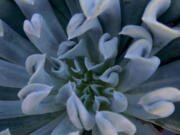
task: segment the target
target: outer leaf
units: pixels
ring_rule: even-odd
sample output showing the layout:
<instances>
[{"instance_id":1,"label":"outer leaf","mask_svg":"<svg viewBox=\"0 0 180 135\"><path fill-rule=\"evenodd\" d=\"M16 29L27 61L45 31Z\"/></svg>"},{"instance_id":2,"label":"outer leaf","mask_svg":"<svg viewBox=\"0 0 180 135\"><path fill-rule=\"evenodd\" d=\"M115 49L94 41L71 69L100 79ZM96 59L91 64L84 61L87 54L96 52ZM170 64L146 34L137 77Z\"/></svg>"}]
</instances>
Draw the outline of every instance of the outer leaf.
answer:
<instances>
[{"instance_id":1,"label":"outer leaf","mask_svg":"<svg viewBox=\"0 0 180 135\"><path fill-rule=\"evenodd\" d=\"M99 17L101 24L103 27L104 31L112 35L112 36L116 36L119 31L120 31L121 27L121 9L120 0L110 0L110 4L109 2L108 7ZM101 0L104 1L106 0ZM109 21L110 20L112 21Z\"/></svg>"},{"instance_id":2,"label":"outer leaf","mask_svg":"<svg viewBox=\"0 0 180 135\"><path fill-rule=\"evenodd\" d=\"M24 30L28 37L34 44L42 53L46 53L50 55L51 56L56 56L56 54L59 42L57 38L53 35L53 33L49 28L47 24L47 20L46 22L43 17L39 14L34 13L31 19L31 21L25 20L24 23Z\"/></svg>"},{"instance_id":3,"label":"outer leaf","mask_svg":"<svg viewBox=\"0 0 180 135\"><path fill-rule=\"evenodd\" d=\"M176 103L175 106L176 110L175 108L175 111L170 117L162 119L154 120L150 121L166 129L168 129L168 130L178 134L180 134L180 126L179 128L180 122L180 114L179 116L180 112L180 103Z\"/></svg>"},{"instance_id":4,"label":"outer leaf","mask_svg":"<svg viewBox=\"0 0 180 135\"><path fill-rule=\"evenodd\" d=\"M142 18L143 22L144 22L151 32L153 36L154 40L154 46L155 44L153 51L152 50L152 55L156 54L156 53L164 47L172 40L180 36L180 31L178 27L176 28L171 28L165 25L158 21L158 17L164 13L169 7L171 3L171 0L151 0L146 8Z\"/></svg>"},{"instance_id":5,"label":"outer leaf","mask_svg":"<svg viewBox=\"0 0 180 135\"><path fill-rule=\"evenodd\" d=\"M136 126L136 131L135 135L160 135L162 134L158 133L158 131L149 124L149 125L146 123L137 119L136 119L129 117L128 117Z\"/></svg>"},{"instance_id":6,"label":"outer leaf","mask_svg":"<svg viewBox=\"0 0 180 135\"><path fill-rule=\"evenodd\" d=\"M180 69L179 71L180 67L180 60L177 60L177 61L170 63L159 68L156 72L148 81L148 82L160 80L171 79L175 78L179 78L180 76Z\"/></svg>"},{"instance_id":7,"label":"outer leaf","mask_svg":"<svg viewBox=\"0 0 180 135\"><path fill-rule=\"evenodd\" d=\"M23 31L22 27L18 27L23 24L24 18L25 20L24 16L17 6L14 2L15 1L9 0L1 0L0 3L1 7L0 12L0 18L13 28L15 30L22 35L25 36L24 32ZM16 20L13 19L16 18Z\"/></svg>"},{"instance_id":8,"label":"outer leaf","mask_svg":"<svg viewBox=\"0 0 180 135\"><path fill-rule=\"evenodd\" d=\"M53 114L40 115L32 116L28 116L19 118L5 119L0 121L0 130L2 130L8 128L9 128L12 134L13 135L24 135L29 134L35 130L40 128L42 126L53 120L58 115L60 114L58 113L51 113Z\"/></svg>"},{"instance_id":9,"label":"outer leaf","mask_svg":"<svg viewBox=\"0 0 180 135\"><path fill-rule=\"evenodd\" d=\"M8 130L10 129L7 129L5 130L1 132L0 131L0 135L11 135L10 131Z\"/></svg>"},{"instance_id":10,"label":"outer leaf","mask_svg":"<svg viewBox=\"0 0 180 135\"><path fill-rule=\"evenodd\" d=\"M180 38L177 38L172 41L165 47L156 54L156 56L160 58L161 62L161 65L168 64L166 63L172 62L172 61L180 58Z\"/></svg>"},{"instance_id":11,"label":"outer leaf","mask_svg":"<svg viewBox=\"0 0 180 135\"><path fill-rule=\"evenodd\" d=\"M61 121L63 119L64 115L63 114L61 115L57 118L46 125L40 128L34 132L29 135L50 135L51 133Z\"/></svg>"},{"instance_id":12,"label":"outer leaf","mask_svg":"<svg viewBox=\"0 0 180 135\"><path fill-rule=\"evenodd\" d=\"M30 1L22 0L15 0L15 1L20 8L21 10L28 19L30 19L34 13L36 13L41 14L47 23L48 26L54 35L55 38L60 42L66 39L66 36L61 26L56 18L56 16L55 16L51 7L48 1L49 0L34 0ZM49 21L50 20L52 21Z\"/></svg>"},{"instance_id":13,"label":"outer leaf","mask_svg":"<svg viewBox=\"0 0 180 135\"><path fill-rule=\"evenodd\" d=\"M51 134L52 135L80 135L81 134L81 130L80 130L75 127L74 126L71 122L67 116L64 116L64 118L57 126L53 131Z\"/></svg>"},{"instance_id":14,"label":"outer leaf","mask_svg":"<svg viewBox=\"0 0 180 135\"><path fill-rule=\"evenodd\" d=\"M97 112L96 115L96 122L98 127L100 131L103 135L117 135L118 132L123 132L127 134L128 135L134 135L136 131L136 128L134 124L125 117L123 115L107 111L103 111L101 112Z\"/></svg>"},{"instance_id":15,"label":"outer leaf","mask_svg":"<svg viewBox=\"0 0 180 135\"><path fill-rule=\"evenodd\" d=\"M8 25L1 20L0 21L0 56L5 59L14 63L19 64L24 66L25 61L28 56L34 53L38 53L39 51L35 48L33 44L32 44L22 37L8 26Z\"/></svg>"},{"instance_id":16,"label":"outer leaf","mask_svg":"<svg viewBox=\"0 0 180 135\"><path fill-rule=\"evenodd\" d=\"M8 63L10 62L6 62L2 60L0 60L0 84L1 86L10 87L21 88L27 84L29 77L29 76L26 71L25 68L22 67L14 64Z\"/></svg>"},{"instance_id":17,"label":"outer leaf","mask_svg":"<svg viewBox=\"0 0 180 135\"><path fill-rule=\"evenodd\" d=\"M170 63L159 68L150 79L143 84L139 85L138 87L133 89L131 92L134 93L146 93L159 88L166 87L174 87L180 89L180 69L179 71L180 65L180 60L177 60L177 61Z\"/></svg>"},{"instance_id":18,"label":"outer leaf","mask_svg":"<svg viewBox=\"0 0 180 135\"><path fill-rule=\"evenodd\" d=\"M6 119L20 117L24 116L24 115L21 110L21 101L0 101L0 119Z\"/></svg>"}]
</instances>

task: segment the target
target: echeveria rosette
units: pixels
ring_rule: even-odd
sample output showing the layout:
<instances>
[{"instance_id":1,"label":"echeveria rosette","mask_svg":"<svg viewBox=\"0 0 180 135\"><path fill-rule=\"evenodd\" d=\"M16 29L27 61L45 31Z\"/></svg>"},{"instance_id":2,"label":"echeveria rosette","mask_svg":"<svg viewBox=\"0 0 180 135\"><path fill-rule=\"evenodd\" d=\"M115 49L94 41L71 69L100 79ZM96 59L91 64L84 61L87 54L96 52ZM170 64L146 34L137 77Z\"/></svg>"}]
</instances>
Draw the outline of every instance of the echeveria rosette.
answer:
<instances>
[{"instance_id":1,"label":"echeveria rosette","mask_svg":"<svg viewBox=\"0 0 180 135\"><path fill-rule=\"evenodd\" d=\"M23 28L29 40L22 37L13 30L4 22L0 20L0 55L2 59L0 61L0 84L3 90L16 91L20 100L14 97L8 98L0 101L0 128L9 128L12 134L25 135L25 134L36 135L82 135L86 134L99 135L118 135L122 134L133 135L154 135L158 132L150 129L147 123L151 122L178 133L180 133L179 118L172 122L173 116L177 114L178 108L177 104L180 100L179 71L180 60L160 66L163 51L167 52L167 47L177 40L180 35L179 26L171 28L158 21L158 17L165 13L171 5L171 0L151 0L148 4L142 16L142 25L132 24L121 27L121 23L123 19L123 13L121 9L124 5L118 0L77 0L70 2L69 0L63 1L69 10L72 17L67 25L66 32L58 21L48 0L15 0L16 3L27 18L24 22ZM118 35L132 38L129 47L122 53L119 52L122 43ZM4 130L0 134L10 135L9 130ZM169 123L164 122L169 121Z\"/></svg>"}]
</instances>

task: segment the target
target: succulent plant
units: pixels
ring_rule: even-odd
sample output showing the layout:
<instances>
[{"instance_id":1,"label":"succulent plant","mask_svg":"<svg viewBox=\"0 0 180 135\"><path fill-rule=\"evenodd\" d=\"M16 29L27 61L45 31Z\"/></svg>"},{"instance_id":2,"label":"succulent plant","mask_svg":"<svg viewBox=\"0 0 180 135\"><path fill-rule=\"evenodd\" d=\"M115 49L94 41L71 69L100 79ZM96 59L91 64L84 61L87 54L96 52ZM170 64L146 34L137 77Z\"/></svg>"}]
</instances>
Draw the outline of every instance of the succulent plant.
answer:
<instances>
[{"instance_id":1,"label":"succulent plant","mask_svg":"<svg viewBox=\"0 0 180 135\"><path fill-rule=\"evenodd\" d=\"M176 133L180 133L179 100L180 102L180 60L179 62L180 50L179 46L180 40L180 27L178 27L178 19L180 15L175 9L180 10L178 6L180 0L144 0L140 1L128 0L51 0L14 0L14 2L8 0L4 0L0 5L9 6L8 10L15 13L13 20L8 20L9 15L5 15L1 17L4 12L0 13L0 49L0 130L5 130L0 133L0 135L19 135L124 135L155 135L160 133L150 124L157 125ZM18 6L27 19L21 24L24 18L15 4Z\"/></svg>"}]
</instances>

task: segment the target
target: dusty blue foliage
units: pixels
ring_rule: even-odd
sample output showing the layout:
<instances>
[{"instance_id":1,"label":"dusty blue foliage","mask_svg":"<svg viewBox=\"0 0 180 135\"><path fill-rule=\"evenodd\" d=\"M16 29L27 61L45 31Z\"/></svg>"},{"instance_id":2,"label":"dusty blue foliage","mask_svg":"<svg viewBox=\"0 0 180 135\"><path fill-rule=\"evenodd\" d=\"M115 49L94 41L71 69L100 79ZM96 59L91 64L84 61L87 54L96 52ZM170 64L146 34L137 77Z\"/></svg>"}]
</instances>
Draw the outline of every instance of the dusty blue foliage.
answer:
<instances>
[{"instance_id":1,"label":"dusty blue foliage","mask_svg":"<svg viewBox=\"0 0 180 135\"><path fill-rule=\"evenodd\" d=\"M179 15L173 9L179 0L145 0L136 2L132 0L64 0L60 1L56 0L14 0L15 4L8 1L5 5L14 6L13 10L16 10L20 18L23 18L16 6L17 5L27 19L22 26L26 36L22 37L21 29L18 29L16 24L12 29L6 21L0 19L0 93L8 97L0 99L0 130L3 130L0 135L18 135L83 135L86 133L94 135L156 135L158 131L149 127L147 123L153 123L163 127L174 132L180 133L180 117L178 116L180 96L180 64L178 50L176 49L179 42L180 33L180 29L179 25L175 23ZM163 22L173 22L174 27L170 27ZM11 94L17 94L18 98L12 99ZM168 20L165 16L173 18ZM175 51L175 53L170 52L170 56L168 51ZM21 35L13 30L21 32ZM9 98L6 93L9 92Z\"/></svg>"}]
</instances>

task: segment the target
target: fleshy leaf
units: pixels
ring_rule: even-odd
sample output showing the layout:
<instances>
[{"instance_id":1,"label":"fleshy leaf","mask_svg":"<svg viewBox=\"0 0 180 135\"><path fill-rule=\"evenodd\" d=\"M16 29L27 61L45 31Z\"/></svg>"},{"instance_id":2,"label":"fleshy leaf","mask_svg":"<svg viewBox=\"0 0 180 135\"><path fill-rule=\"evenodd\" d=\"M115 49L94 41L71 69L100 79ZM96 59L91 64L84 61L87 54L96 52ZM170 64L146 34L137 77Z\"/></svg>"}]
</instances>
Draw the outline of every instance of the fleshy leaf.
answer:
<instances>
[{"instance_id":1,"label":"fleshy leaf","mask_svg":"<svg viewBox=\"0 0 180 135\"><path fill-rule=\"evenodd\" d=\"M104 11L110 6L111 2L110 0L94 0L90 1L86 0L79 0L80 4L84 14L85 14L88 19L97 17L97 16L103 12Z\"/></svg>"},{"instance_id":2,"label":"fleshy leaf","mask_svg":"<svg viewBox=\"0 0 180 135\"><path fill-rule=\"evenodd\" d=\"M128 105L128 102L126 96L120 92L115 92L113 93L112 106L111 107L113 112L115 112L120 113L118 112L123 112L127 109Z\"/></svg>"},{"instance_id":3,"label":"fleshy leaf","mask_svg":"<svg viewBox=\"0 0 180 135\"><path fill-rule=\"evenodd\" d=\"M139 104L139 102L140 98L144 95L140 94L126 94L126 95L128 102L128 107L126 111L125 112L125 113L135 117L139 119L147 121L148 120L154 119L158 119L159 117L159 116L149 113L148 112L144 110L143 106Z\"/></svg>"},{"instance_id":4,"label":"fleshy leaf","mask_svg":"<svg viewBox=\"0 0 180 135\"><path fill-rule=\"evenodd\" d=\"M31 135L50 135L51 133L54 129L55 127L56 129L56 126L60 123L64 116L62 113L59 117L54 120L50 122L46 125L38 129L30 134Z\"/></svg>"},{"instance_id":5,"label":"fleshy leaf","mask_svg":"<svg viewBox=\"0 0 180 135\"><path fill-rule=\"evenodd\" d=\"M175 133L179 134L180 132L179 123L180 125L180 119L179 114L180 112L179 107L180 103L178 102L179 103L175 103L175 108L176 108L173 114L170 116L166 118L155 120L151 120L151 122L160 126L161 126L161 127L173 132L174 133Z\"/></svg>"},{"instance_id":6,"label":"fleshy leaf","mask_svg":"<svg viewBox=\"0 0 180 135\"><path fill-rule=\"evenodd\" d=\"M20 117L8 119L9 120L5 119L0 120L0 130L5 130L3 129L9 128L12 134L13 135L23 135L28 134L41 127L53 120L59 115L61 114L57 113L53 113L51 114L38 115L30 116Z\"/></svg>"},{"instance_id":7,"label":"fleshy leaf","mask_svg":"<svg viewBox=\"0 0 180 135\"><path fill-rule=\"evenodd\" d=\"M147 122L142 121L131 117L128 117L128 119L132 121L136 126L136 134L134 135L161 135L161 134L154 126Z\"/></svg>"},{"instance_id":8,"label":"fleshy leaf","mask_svg":"<svg viewBox=\"0 0 180 135\"><path fill-rule=\"evenodd\" d=\"M69 119L68 116L64 116L64 118L56 127L51 134L52 135L81 135L81 130L80 130L75 127L74 126Z\"/></svg>"},{"instance_id":9,"label":"fleshy leaf","mask_svg":"<svg viewBox=\"0 0 180 135\"><path fill-rule=\"evenodd\" d=\"M30 78L28 83L30 84L31 83L40 83L45 84L56 87L57 88L58 88L63 85L63 84L65 81L64 79L55 77L56 76L52 75L54 73L51 73L52 69L53 68L57 68L52 66L53 64L49 62L52 61L49 57L50 61L48 61L47 57L44 53L44 55L40 54L34 54L36 55L32 55L27 58L26 63L26 68L28 72L32 75L31 78ZM49 66L48 64L50 64L52 68L48 70Z\"/></svg>"},{"instance_id":10,"label":"fleshy leaf","mask_svg":"<svg viewBox=\"0 0 180 135\"><path fill-rule=\"evenodd\" d=\"M178 78L180 77L180 69L179 71L180 65L180 60L179 60L172 62L159 68L153 76L149 79L147 83L152 82L154 82L160 80L164 80Z\"/></svg>"},{"instance_id":11,"label":"fleshy leaf","mask_svg":"<svg viewBox=\"0 0 180 135\"><path fill-rule=\"evenodd\" d=\"M119 71L120 73L122 69L120 69L122 68L118 65L111 67L106 70L99 78L101 81L108 83L113 86L117 86L117 85L119 82Z\"/></svg>"},{"instance_id":12,"label":"fleshy leaf","mask_svg":"<svg viewBox=\"0 0 180 135\"><path fill-rule=\"evenodd\" d=\"M153 50L152 54L154 54L158 52L158 51L164 47L172 40L180 36L180 32L178 28L170 28L167 26L158 21L157 22L158 17L164 13L169 7L171 3L171 0L152 0L150 2L146 8L146 9L142 18L143 21L148 27L152 33L154 38L154 43L156 47Z\"/></svg>"},{"instance_id":13,"label":"fleshy leaf","mask_svg":"<svg viewBox=\"0 0 180 135\"><path fill-rule=\"evenodd\" d=\"M42 53L46 53L50 55L51 56L56 56L56 54L58 47L59 42L55 38L53 34L47 25L47 23L41 15L37 14L33 14L31 21L26 20L24 23L24 29L26 33L29 38L34 44Z\"/></svg>"},{"instance_id":14,"label":"fleshy leaf","mask_svg":"<svg viewBox=\"0 0 180 135\"><path fill-rule=\"evenodd\" d=\"M105 67L110 66L113 62L113 60L111 59L101 62L97 64L93 62L93 61L86 57L85 56L84 62L86 67L88 71L93 71L94 72L101 73L104 69L105 71Z\"/></svg>"},{"instance_id":15,"label":"fleshy leaf","mask_svg":"<svg viewBox=\"0 0 180 135\"><path fill-rule=\"evenodd\" d=\"M58 58L61 59L74 59L76 57L81 56L90 57L89 54L89 53L86 42L82 39L82 41L81 39L77 45L75 42L71 41L66 41L62 42L59 46L58 53L57 51L58 55Z\"/></svg>"},{"instance_id":16,"label":"fleshy leaf","mask_svg":"<svg viewBox=\"0 0 180 135\"><path fill-rule=\"evenodd\" d=\"M126 25L126 27L125 25L119 34L122 35L126 35L131 37L135 39L136 40L141 39L145 39L149 41L151 44L152 42L152 38L150 34L147 30L147 29L142 26L134 25Z\"/></svg>"},{"instance_id":17,"label":"fleshy leaf","mask_svg":"<svg viewBox=\"0 0 180 135\"><path fill-rule=\"evenodd\" d=\"M106 8L108 9L104 8L105 9L102 13L102 14L99 15L99 19L103 28L104 31L111 34L113 36L117 36L117 35L121 28L121 20L122 22L121 15L121 4L119 3L122 3L118 0L110 0L110 3L106 6L109 6ZM110 20L112 21L109 21Z\"/></svg>"},{"instance_id":18,"label":"fleshy leaf","mask_svg":"<svg viewBox=\"0 0 180 135\"><path fill-rule=\"evenodd\" d=\"M167 117L171 115L174 112L175 108L172 102L176 102L180 101L180 91L178 89L169 87L165 87L167 88L164 88L152 91L152 92L145 95L140 99L139 104L141 104L146 111L155 115L159 116L161 118Z\"/></svg>"},{"instance_id":19,"label":"fleshy leaf","mask_svg":"<svg viewBox=\"0 0 180 135\"><path fill-rule=\"evenodd\" d=\"M75 85L74 83L70 82L69 82L63 86L59 89L57 96L56 94L56 98L55 101L56 99L56 104L61 104L65 106L67 101L76 90Z\"/></svg>"},{"instance_id":20,"label":"fleshy leaf","mask_svg":"<svg viewBox=\"0 0 180 135\"><path fill-rule=\"evenodd\" d=\"M71 19L68 24L67 29L68 38L69 40L79 36L83 34L89 30L95 29L95 28L99 26L99 23L97 19L93 19L87 20L85 16L81 13L76 13L78 14L73 15Z\"/></svg>"},{"instance_id":21,"label":"fleshy leaf","mask_svg":"<svg viewBox=\"0 0 180 135\"><path fill-rule=\"evenodd\" d=\"M48 100L48 97L51 91L52 91L52 87L48 86L49 85L39 84L30 84L23 88L18 94L18 95L22 101L22 109L23 113L28 114L41 114L53 112L60 110L60 107L56 105L55 106L54 100L50 98Z\"/></svg>"},{"instance_id":22,"label":"fleshy leaf","mask_svg":"<svg viewBox=\"0 0 180 135\"><path fill-rule=\"evenodd\" d=\"M170 101L172 102L176 102L180 101L180 91L178 89L169 87L164 87L166 88L160 88L162 89L155 90L149 93L144 96L143 96L139 102L139 104L143 105L144 104L148 104L159 101L164 100Z\"/></svg>"},{"instance_id":23,"label":"fleshy leaf","mask_svg":"<svg viewBox=\"0 0 180 135\"><path fill-rule=\"evenodd\" d=\"M5 59L14 63L19 64L23 66L24 66L25 61L28 56L34 53L38 53L38 50L30 43L13 30L5 23L1 20L0 21L0 56Z\"/></svg>"},{"instance_id":24,"label":"fleshy leaf","mask_svg":"<svg viewBox=\"0 0 180 135\"><path fill-rule=\"evenodd\" d=\"M123 132L127 134L128 135L134 135L136 131L136 129L135 125L131 122L125 117L120 114L118 114L111 112L105 111L101 111L103 112L97 112L96 116L96 120L98 127L100 130L102 134L103 135L118 135L118 132Z\"/></svg>"},{"instance_id":25,"label":"fleshy leaf","mask_svg":"<svg viewBox=\"0 0 180 135\"><path fill-rule=\"evenodd\" d=\"M80 100L76 95L73 95L68 99L67 104L67 112L69 117L71 121L74 125L75 126L80 129L84 129L83 128L87 130L91 130L95 123L95 121L92 114L89 113L84 106Z\"/></svg>"},{"instance_id":26,"label":"fleshy leaf","mask_svg":"<svg viewBox=\"0 0 180 135\"><path fill-rule=\"evenodd\" d=\"M6 130L0 132L0 135L11 135L10 131L8 130L10 129L6 129Z\"/></svg>"},{"instance_id":27,"label":"fleshy leaf","mask_svg":"<svg viewBox=\"0 0 180 135\"><path fill-rule=\"evenodd\" d=\"M102 35L102 36L99 41L99 50L105 60L107 59L114 58L116 57L118 52L117 53L118 43L118 39L116 37L112 38L111 37L107 32L106 34Z\"/></svg>"},{"instance_id":28,"label":"fleshy leaf","mask_svg":"<svg viewBox=\"0 0 180 135\"><path fill-rule=\"evenodd\" d=\"M51 7L48 1L49 0L15 0L15 1L20 8L24 15L29 19L31 19L31 18L34 13L38 13L38 14L42 15L42 16L45 20L47 23L48 27L52 32L54 35L54 36L58 41L59 42L64 41L66 38L66 36L61 26L56 18L56 16L55 16ZM50 20L52 21L49 21Z\"/></svg>"},{"instance_id":29,"label":"fleshy leaf","mask_svg":"<svg viewBox=\"0 0 180 135\"><path fill-rule=\"evenodd\" d=\"M124 57L129 59L133 59L137 57L149 57L152 47L152 44L147 40L141 39L139 40L134 42L128 49L125 56Z\"/></svg>"},{"instance_id":30,"label":"fleshy leaf","mask_svg":"<svg viewBox=\"0 0 180 135\"><path fill-rule=\"evenodd\" d=\"M153 103L149 105L143 105L144 110L151 114L156 115L160 118L164 118L169 116L174 112L175 108L173 103L168 101L160 101Z\"/></svg>"},{"instance_id":31,"label":"fleshy leaf","mask_svg":"<svg viewBox=\"0 0 180 135\"><path fill-rule=\"evenodd\" d=\"M2 60L0 60L0 85L6 87L8 87L21 88L27 84L29 77L29 76L26 71L25 68L15 64L12 64L8 62L6 62Z\"/></svg>"},{"instance_id":32,"label":"fleshy leaf","mask_svg":"<svg viewBox=\"0 0 180 135\"><path fill-rule=\"evenodd\" d=\"M145 58L149 55L151 46L152 45L147 42L147 44L139 44L140 42L142 43L146 43L144 41L148 41L147 40L139 40L135 42L134 42L132 46L130 47L125 56L125 58L129 60L125 66L121 74L120 73L121 80L119 86L119 90L126 91L132 88L137 86L145 81L150 78L157 69L160 63L160 59L154 56L150 58ZM143 46L140 46L141 45Z\"/></svg>"},{"instance_id":33,"label":"fleshy leaf","mask_svg":"<svg viewBox=\"0 0 180 135\"><path fill-rule=\"evenodd\" d=\"M21 101L20 101L14 100L16 101L0 101L0 119L6 119L20 117L24 116L24 115L21 110Z\"/></svg>"}]
</instances>

